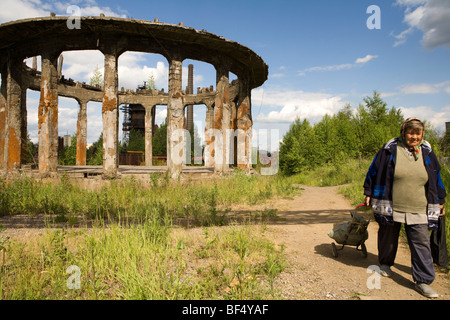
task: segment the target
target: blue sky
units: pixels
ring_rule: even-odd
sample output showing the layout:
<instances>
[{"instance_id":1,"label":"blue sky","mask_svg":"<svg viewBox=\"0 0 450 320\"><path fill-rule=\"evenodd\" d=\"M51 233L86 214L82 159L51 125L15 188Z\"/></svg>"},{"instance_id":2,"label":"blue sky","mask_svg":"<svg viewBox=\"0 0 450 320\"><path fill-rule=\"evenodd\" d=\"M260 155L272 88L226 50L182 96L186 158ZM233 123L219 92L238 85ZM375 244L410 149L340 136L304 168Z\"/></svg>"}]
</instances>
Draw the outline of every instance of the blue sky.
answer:
<instances>
[{"instance_id":1,"label":"blue sky","mask_svg":"<svg viewBox=\"0 0 450 320\"><path fill-rule=\"evenodd\" d=\"M153 21L156 17L161 22L175 24L182 22L186 26L205 30L245 45L262 57L269 66L269 78L262 86L252 91L252 109L255 131L263 129L276 129L279 133L271 149L276 149L278 140L285 134L295 117L317 122L326 114L336 113L347 103L354 108L376 89L390 107L400 108L406 117L415 116L429 121L437 130L444 131L445 121L450 121L450 0L306 0L296 1L282 0L176 1L112 1L92 0L66 1L46 0L2 0L0 23L29 17L48 16L50 12L66 16L68 5L80 6L82 16L100 15L124 17ZM156 86L167 88L168 63L159 55L128 52L119 58L119 86L134 89L152 74L156 77ZM66 52L64 56L63 74L76 80L87 81L97 65L102 69L103 57L99 52ZM76 133L77 104L71 99L60 98L59 135ZM212 66L200 62L188 60L183 63L186 70L189 63L194 64L194 87L208 87L215 84L215 72ZM88 106L88 142L95 142L101 129L101 106L91 102ZM37 142L37 106L39 95L28 91L28 126L31 137ZM366 11L371 4L379 7L380 29L368 29L367 22L374 13ZM204 122L205 112L204 106L195 106L195 121ZM165 107L158 109L157 122L164 119Z\"/></svg>"}]
</instances>

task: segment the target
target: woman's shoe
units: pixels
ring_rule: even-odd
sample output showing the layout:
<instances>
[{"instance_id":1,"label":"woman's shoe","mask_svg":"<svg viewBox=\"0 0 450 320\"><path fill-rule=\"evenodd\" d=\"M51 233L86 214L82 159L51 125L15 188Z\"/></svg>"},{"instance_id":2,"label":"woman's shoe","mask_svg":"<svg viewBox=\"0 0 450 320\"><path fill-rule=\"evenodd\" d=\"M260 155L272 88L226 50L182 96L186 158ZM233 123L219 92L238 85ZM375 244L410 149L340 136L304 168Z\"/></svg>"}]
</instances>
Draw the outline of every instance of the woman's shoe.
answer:
<instances>
[{"instance_id":1,"label":"woman's shoe","mask_svg":"<svg viewBox=\"0 0 450 320\"><path fill-rule=\"evenodd\" d=\"M391 277L393 273L390 267L391 266L385 265L381 265L380 268L380 274L385 277Z\"/></svg>"},{"instance_id":2,"label":"woman's shoe","mask_svg":"<svg viewBox=\"0 0 450 320\"><path fill-rule=\"evenodd\" d=\"M424 296L428 298L436 298L439 296L437 292L433 290L430 286L424 283L417 282L415 286L415 289Z\"/></svg>"}]
</instances>

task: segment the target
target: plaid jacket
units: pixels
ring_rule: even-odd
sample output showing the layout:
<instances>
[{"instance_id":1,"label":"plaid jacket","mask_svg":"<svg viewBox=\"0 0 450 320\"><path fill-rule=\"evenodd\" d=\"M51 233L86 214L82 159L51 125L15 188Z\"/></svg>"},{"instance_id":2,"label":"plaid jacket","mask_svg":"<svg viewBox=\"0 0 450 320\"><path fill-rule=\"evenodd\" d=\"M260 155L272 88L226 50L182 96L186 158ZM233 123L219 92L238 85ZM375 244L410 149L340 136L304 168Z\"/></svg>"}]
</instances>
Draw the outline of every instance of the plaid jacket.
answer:
<instances>
[{"instance_id":1,"label":"plaid jacket","mask_svg":"<svg viewBox=\"0 0 450 320\"><path fill-rule=\"evenodd\" d=\"M371 197L372 206L376 221L380 223L393 222L392 184L393 183L397 151L398 138L394 138L385 144L378 152L375 156L366 176L364 183L364 195ZM441 167L436 156L432 150L430 144L425 141L422 145L422 156L428 176L428 181L425 187L426 191L428 224L430 229L436 229L440 212L440 205L445 202L446 192L440 174Z\"/></svg>"}]
</instances>

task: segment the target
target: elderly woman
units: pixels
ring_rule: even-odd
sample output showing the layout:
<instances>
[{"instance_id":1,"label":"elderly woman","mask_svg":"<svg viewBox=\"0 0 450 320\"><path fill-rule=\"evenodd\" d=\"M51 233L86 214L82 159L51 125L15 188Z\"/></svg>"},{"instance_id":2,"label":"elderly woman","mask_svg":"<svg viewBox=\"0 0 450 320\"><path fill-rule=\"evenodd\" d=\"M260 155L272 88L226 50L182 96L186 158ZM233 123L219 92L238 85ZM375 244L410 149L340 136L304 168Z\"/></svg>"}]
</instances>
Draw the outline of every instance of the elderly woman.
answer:
<instances>
[{"instance_id":1,"label":"elderly woman","mask_svg":"<svg viewBox=\"0 0 450 320\"><path fill-rule=\"evenodd\" d=\"M367 173L364 185L365 204L372 206L375 218L379 225L378 238L378 257L382 276L391 276L398 245L398 238L402 222L404 225L411 253L412 274L416 290L428 298L435 298L439 296L429 285L436 279L430 245L429 229L436 229L439 215L444 215L445 211L443 207L446 192L440 176L440 165L429 143L423 140L424 130L424 125L418 118L409 118L402 124L400 136L389 141L378 151Z\"/></svg>"}]
</instances>

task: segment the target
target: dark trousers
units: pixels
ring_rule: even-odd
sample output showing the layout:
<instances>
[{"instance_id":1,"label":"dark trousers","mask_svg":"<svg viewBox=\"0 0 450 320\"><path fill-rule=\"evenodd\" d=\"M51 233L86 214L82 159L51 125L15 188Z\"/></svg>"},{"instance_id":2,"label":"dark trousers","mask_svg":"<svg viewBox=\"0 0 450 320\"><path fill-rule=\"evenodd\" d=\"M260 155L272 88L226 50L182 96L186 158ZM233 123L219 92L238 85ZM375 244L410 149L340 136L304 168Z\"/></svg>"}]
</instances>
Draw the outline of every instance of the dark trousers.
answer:
<instances>
[{"instance_id":1,"label":"dark trousers","mask_svg":"<svg viewBox=\"0 0 450 320\"><path fill-rule=\"evenodd\" d=\"M430 285L435 279L435 274L433 262L430 245L430 237L427 223L425 224L405 225L405 229L411 254L412 275L415 282L422 282ZM379 263L393 267L398 247L398 239L401 226L401 223L395 222L392 224L379 224L378 239L378 255Z\"/></svg>"}]
</instances>

